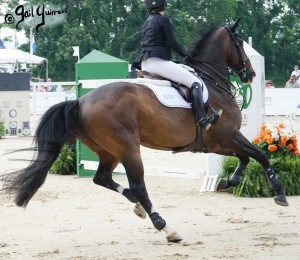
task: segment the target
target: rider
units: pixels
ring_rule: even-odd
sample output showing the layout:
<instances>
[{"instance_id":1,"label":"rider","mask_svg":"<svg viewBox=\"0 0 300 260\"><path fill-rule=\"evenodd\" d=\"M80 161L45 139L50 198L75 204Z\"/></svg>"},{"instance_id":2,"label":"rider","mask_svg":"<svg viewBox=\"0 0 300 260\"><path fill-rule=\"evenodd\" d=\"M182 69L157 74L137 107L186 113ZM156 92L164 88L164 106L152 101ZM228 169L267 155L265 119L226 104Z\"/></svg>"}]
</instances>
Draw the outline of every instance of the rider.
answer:
<instances>
[{"instance_id":1,"label":"rider","mask_svg":"<svg viewBox=\"0 0 300 260\"><path fill-rule=\"evenodd\" d=\"M178 64L171 61L171 48L182 57L190 56L190 54L179 45L174 35L171 23L168 17L164 16L165 7L167 4L167 0L144 0L145 4L149 12L149 16L142 28L142 34L141 53L134 63L137 68L141 65L141 69L179 83L190 88L191 88L191 97L193 114L195 118L196 124L207 130L217 121L223 110L217 110L210 116L206 115L206 110L204 106L202 91L203 81Z\"/></svg>"}]
</instances>

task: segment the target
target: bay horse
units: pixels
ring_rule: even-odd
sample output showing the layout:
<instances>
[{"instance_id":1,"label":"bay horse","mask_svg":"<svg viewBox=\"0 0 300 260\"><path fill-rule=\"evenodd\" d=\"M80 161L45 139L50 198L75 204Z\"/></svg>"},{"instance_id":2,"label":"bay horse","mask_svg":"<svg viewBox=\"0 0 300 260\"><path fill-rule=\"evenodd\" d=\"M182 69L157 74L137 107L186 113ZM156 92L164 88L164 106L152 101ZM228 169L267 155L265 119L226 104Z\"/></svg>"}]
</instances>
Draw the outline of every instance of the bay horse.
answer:
<instances>
[{"instance_id":1,"label":"bay horse","mask_svg":"<svg viewBox=\"0 0 300 260\"><path fill-rule=\"evenodd\" d=\"M186 147L196 139L196 129L191 109L181 108L171 108L163 106L147 86L130 82L114 82L101 87L97 88L76 100L59 103L50 108L43 116L37 128L34 138L37 150L35 158L26 168L9 174L3 177L4 183L3 190L15 194L15 205L26 207L29 201L42 185L52 164L57 157L63 144L78 139L97 155L100 163L93 179L94 183L124 195L130 202L135 203L134 212L144 219L148 215L156 229L165 231L167 241L176 242L182 240L178 233L172 229L154 208L149 198L144 180L144 173L140 150L140 145L153 149L171 151ZM230 156L235 156L240 159L240 164L229 180L221 180L216 186L217 191L226 189L240 184L244 170L249 162L249 157L256 159L263 167L271 187L276 192L275 202L284 206L288 204L280 182L265 155L257 149L243 136L239 130L241 126L241 112L231 91L229 68L237 74L243 82L252 82L255 73L243 47L243 42L236 30L239 20L227 26L216 27L195 44L191 53L192 57L184 62L199 72L208 89L209 95L207 105L218 108L223 109L223 114L215 125L208 131L201 131L201 137L203 146L207 152ZM128 180L129 188L124 187L113 181L112 173L119 162L124 166Z\"/></svg>"}]
</instances>

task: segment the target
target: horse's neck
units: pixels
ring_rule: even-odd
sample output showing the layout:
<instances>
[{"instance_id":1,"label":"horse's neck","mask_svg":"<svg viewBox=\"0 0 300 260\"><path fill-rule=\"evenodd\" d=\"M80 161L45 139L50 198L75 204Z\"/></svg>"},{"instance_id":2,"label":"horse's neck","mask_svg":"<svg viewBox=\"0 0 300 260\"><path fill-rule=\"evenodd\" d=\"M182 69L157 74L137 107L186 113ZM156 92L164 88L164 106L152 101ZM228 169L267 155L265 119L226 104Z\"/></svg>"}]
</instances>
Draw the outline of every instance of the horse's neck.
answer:
<instances>
[{"instance_id":1,"label":"horse's neck","mask_svg":"<svg viewBox=\"0 0 300 260\"><path fill-rule=\"evenodd\" d=\"M199 56L196 61L192 64L195 69L200 71L208 75L213 78L220 79L220 80L225 77L227 78L228 76L228 67L226 63L225 59L221 58L217 56L199 55Z\"/></svg>"}]
</instances>

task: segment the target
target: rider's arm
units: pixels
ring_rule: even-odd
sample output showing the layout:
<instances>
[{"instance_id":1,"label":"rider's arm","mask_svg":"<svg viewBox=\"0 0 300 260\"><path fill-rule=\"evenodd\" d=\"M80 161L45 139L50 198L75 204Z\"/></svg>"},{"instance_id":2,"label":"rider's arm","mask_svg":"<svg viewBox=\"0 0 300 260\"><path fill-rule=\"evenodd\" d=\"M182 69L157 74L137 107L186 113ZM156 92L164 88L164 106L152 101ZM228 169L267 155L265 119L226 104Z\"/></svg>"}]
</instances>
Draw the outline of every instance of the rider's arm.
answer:
<instances>
[{"instance_id":1,"label":"rider's arm","mask_svg":"<svg viewBox=\"0 0 300 260\"><path fill-rule=\"evenodd\" d=\"M163 16L161 21L161 25L164 32L169 46L177 53L181 56L183 57L187 55L187 52L180 46L175 37L173 30L172 25L168 17Z\"/></svg>"}]
</instances>

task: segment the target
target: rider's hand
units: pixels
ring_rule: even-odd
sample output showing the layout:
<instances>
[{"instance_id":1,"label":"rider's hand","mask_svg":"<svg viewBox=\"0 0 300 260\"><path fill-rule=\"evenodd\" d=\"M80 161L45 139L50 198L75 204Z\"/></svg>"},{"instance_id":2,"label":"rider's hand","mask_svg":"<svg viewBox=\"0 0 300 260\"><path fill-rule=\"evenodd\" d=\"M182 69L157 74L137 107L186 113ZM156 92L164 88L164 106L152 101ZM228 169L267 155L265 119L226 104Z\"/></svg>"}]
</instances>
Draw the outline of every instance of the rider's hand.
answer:
<instances>
[{"instance_id":1,"label":"rider's hand","mask_svg":"<svg viewBox=\"0 0 300 260\"><path fill-rule=\"evenodd\" d=\"M189 59L193 59L191 52L187 51L185 51L185 58Z\"/></svg>"}]
</instances>

